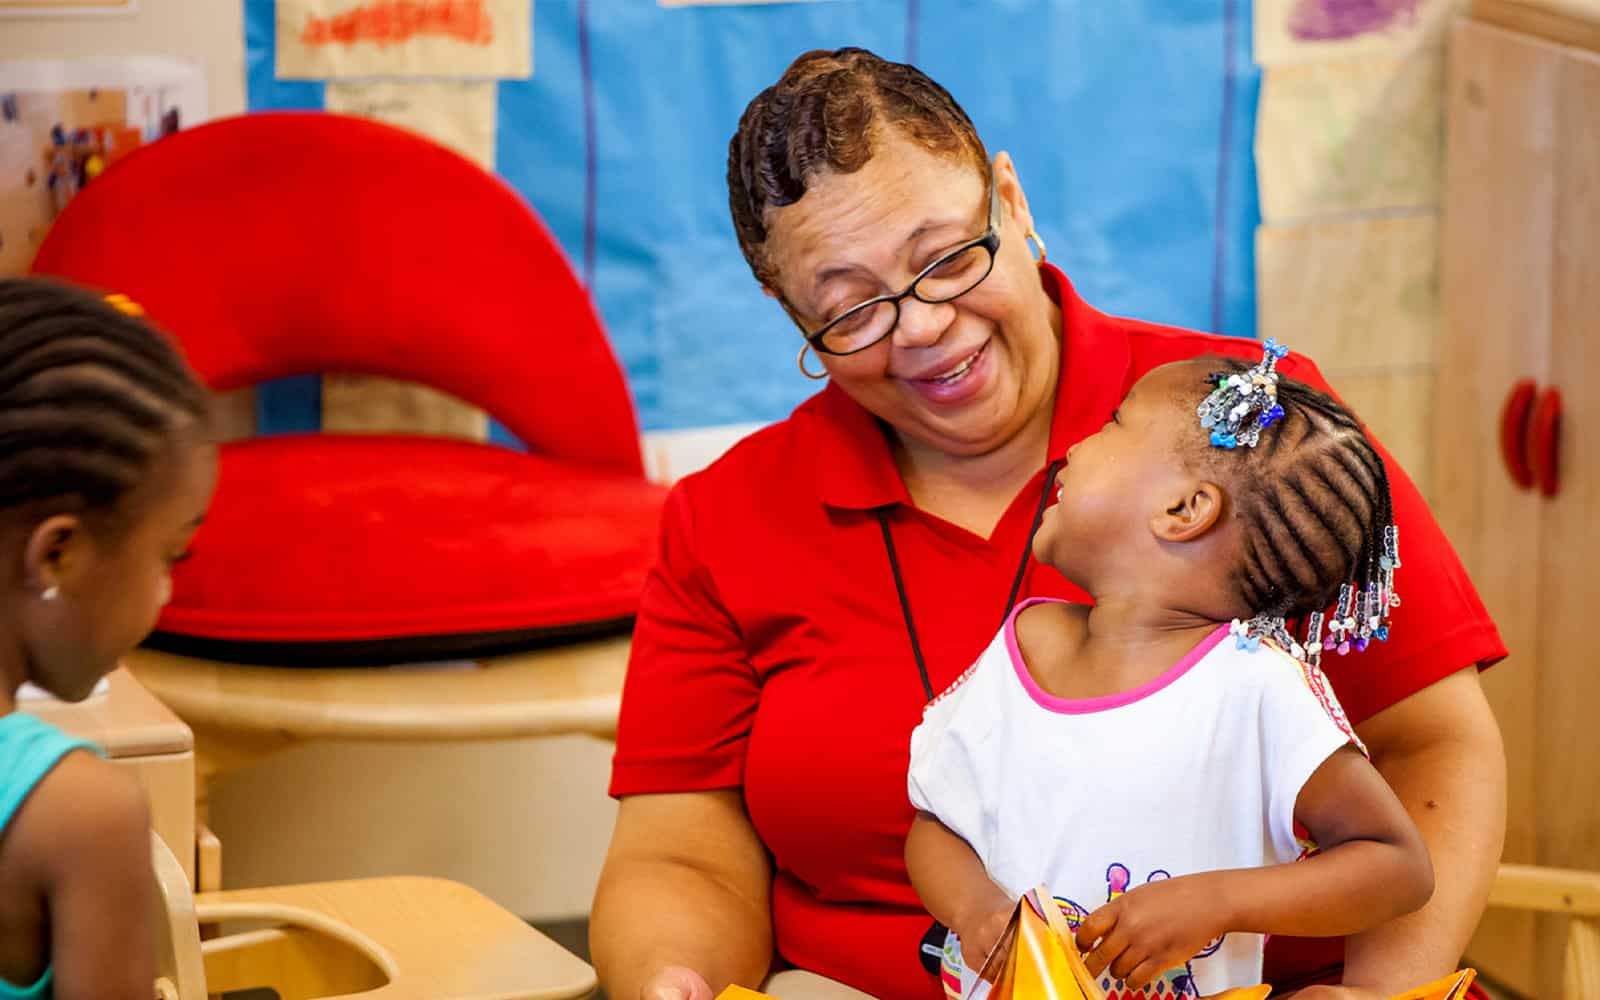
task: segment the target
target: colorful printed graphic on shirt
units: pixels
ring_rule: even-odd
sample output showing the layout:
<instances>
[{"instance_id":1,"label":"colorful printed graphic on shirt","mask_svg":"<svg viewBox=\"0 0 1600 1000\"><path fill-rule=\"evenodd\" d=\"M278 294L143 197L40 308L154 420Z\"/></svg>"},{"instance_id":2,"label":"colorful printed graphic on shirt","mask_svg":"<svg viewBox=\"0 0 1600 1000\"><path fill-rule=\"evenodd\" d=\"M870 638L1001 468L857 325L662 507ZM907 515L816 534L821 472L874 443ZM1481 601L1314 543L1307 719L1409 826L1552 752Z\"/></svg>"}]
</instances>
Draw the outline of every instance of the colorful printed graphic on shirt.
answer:
<instances>
[{"instance_id":1,"label":"colorful printed graphic on shirt","mask_svg":"<svg viewBox=\"0 0 1600 1000\"><path fill-rule=\"evenodd\" d=\"M1139 990L1129 989L1121 980L1112 980L1109 975L1102 976L1099 985L1105 992L1107 1000L1181 1000L1200 997L1200 992L1193 979L1192 962L1218 952L1225 938L1224 934L1211 941L1191 960L1166 972L1163 976ZM958 935L951 931L946 937L941 972L941 981L948 1000L962 1000L961 977L963 966ZM1131 888L1131 873L1125 865L1113 862L1106 870L1107 903L1126 893ZM1070 899L1057 896L1055 900L1062 912L1069 927L1075 931L1090 914L1090 909ZM1147 875L1146 883L1171 879L1169 872L1158 869ZM975 998L986 994L985 987L974 991Z\"/></svg>"}]
</instances>

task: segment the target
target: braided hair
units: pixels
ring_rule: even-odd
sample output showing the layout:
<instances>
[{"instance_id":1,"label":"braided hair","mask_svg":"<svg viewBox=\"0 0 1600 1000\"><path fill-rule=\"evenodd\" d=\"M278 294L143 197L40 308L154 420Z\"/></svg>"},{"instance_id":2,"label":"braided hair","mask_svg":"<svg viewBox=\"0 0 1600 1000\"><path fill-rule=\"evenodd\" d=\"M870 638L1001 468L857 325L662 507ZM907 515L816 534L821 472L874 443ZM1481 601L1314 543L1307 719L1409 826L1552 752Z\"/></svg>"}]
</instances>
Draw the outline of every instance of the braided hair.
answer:
<instances>
[{"instance_id":1,"label":"braided hair","mask_svg":"<svg viewBox=\"0 0 1600 1000\"><path fill-rule=\"evenodd\" d=\"M171 342L136 315L137 307L119 307L91 293L46 278L0 279L0 511L43 505L87 515L109 517L119 512L125 498L143 482L179 428L204 421L210 398Z\"/></svg>"},{"instance_id":2,"label":"braided hair","mask_svg":"<svg viewBox=\"0 0 1600 1000\"><path fill-rule=\"evenodd\" d=\"M912 65L890 62L867 50L853 47L808 52L795 59L779 80L750 101L729 144L727 171L730 210L739 244L758 281L771 286L775 275L763 249L768 236L764 213L768 207L779 208L799 201L817 172L854 173L872 158L885 128L891 128L928 151L970 163L981 173L987 169L988 154L971 120L947 90Z\"/></svg>"},{"instance_id":3,"label":"braided hair","mask_svg":"<svg viewBox=\"0 0 1600 1000\"><path fill-rule=\"evenodd\" d=\"M1251 447L1203 447L1204 459L1231 480L1243 541L1232 575L1240 594L1259 623L1305 620L1309 623L1305 653L1314 661L1326 610L1335 605L1329 649L1339 645L1339 638L1355 638L1357 648L1365 648L1367 637L1387 638L1383 621L1393 596L1392 571L1399 563L1392 497L1385 462L1354 415L1332 396L1282 375L1276 376L1274 425ZM1220 363L1223 373L1248 374L1258 370L1234 358Z\"/></svg>"}]
</instances>

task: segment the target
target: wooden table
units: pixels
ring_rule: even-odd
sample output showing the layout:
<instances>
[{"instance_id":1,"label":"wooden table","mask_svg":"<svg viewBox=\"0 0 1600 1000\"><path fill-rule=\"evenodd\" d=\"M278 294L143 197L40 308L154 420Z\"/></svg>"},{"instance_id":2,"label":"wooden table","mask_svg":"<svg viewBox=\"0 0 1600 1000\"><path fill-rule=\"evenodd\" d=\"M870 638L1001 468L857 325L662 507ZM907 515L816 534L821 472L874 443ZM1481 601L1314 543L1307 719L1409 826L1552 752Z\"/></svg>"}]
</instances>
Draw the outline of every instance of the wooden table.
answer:
<instances>
[{"instance_id":1,"label":"wooden table","mask_svg":"<svg viewBox=\"0 0 1600 1000\"><path fill-rule=\"evenodd\" d=\"M191 885L196 884L195 773L194 737L189 727L138 682L126 668L120 668L108 676L109 690L79 703L29 699L18 702L19 709L56 726L71 735L103 746L109 759L133 772L148 796L153 828L178 858Z\"/></svg>"},{"instance_id":2,"label":"wooden table","mask_svg":"<svg viewBox=\"0 0 1600 1000\"><path fill-rule=\"evenodd\" d=\"M407 667L322 668L245 666L141 650L129 657L129 667L147 687L193 729L198 773L197 801L203 818L209 786L220 776L243 767L272 752L303 741L327 739L404 742L493 740L582 734L613 738L630 640L620 637L461 664Z\"/></svg>"}]
</instances>

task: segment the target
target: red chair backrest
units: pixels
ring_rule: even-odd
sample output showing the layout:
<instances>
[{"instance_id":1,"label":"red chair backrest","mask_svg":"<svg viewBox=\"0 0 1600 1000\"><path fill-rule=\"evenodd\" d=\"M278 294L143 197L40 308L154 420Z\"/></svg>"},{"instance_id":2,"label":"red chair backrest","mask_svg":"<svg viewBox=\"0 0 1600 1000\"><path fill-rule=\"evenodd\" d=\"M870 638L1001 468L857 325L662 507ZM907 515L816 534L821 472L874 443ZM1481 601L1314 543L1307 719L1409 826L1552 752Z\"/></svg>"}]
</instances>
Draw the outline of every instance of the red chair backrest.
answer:
<instances>
[{"instance_id":1,"label":"red chair backrest","mask_svg":"<svg viewBox=\"0 0 1600 1000\"><path fill-rule=\"evenodd\" d=\"M131 297L180 340L192 364L212 388L225 391L284 376L325 372L370 374L428 384L484 409L537 453L642 473L636 416L620 369L591 302L559 247L529 207L504 183L466 159L418 135L366 120L313 111L242 115L183 131L135 152L84 188L55 222L35 260L34 270Z\"/></svg>"}]
</instances>

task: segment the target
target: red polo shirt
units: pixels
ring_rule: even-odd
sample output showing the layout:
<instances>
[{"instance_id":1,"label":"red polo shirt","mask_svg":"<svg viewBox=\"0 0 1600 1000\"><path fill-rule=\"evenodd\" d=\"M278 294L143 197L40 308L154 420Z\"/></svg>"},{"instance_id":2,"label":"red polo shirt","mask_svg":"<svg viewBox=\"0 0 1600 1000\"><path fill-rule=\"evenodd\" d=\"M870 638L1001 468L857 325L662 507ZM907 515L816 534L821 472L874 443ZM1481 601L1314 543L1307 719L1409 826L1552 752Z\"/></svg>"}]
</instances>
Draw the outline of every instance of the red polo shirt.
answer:
<instances>
[{"instance_id":1,"label":"red polo shirt","mask_svg":"<svg viewBox=\"0 0 1600 1000\"><path fill-rule=\"evenodd\" d=\"M677 483L665 507L660 556L643 592L623 699L611 791L615 796L742 787L748 812L774 861L773 915L779 954L786 960L889 1000L930 1000L940 989L917 961L918 944L930 922L906 876L902 847L913 813L905 791L910 736L926 703L875 508L886 508L909 602L935 692L952 682L981 652L1000 624L1046 481L1042 468L1011 504L989 539L919 511L911 502L878 422L831 384L782 422L751 435L711 467ZM1359 655L1323 661L1345 706L1357 722L1468 664L1486 665L1506 655L1501 640L1462 567L1409 480L1387 455L1404 560L1391 640ZM1260 359L1257 343L1108 317L1083 303L1057 268L1043 267L1046 288L1063 309L1064 355L1048 453L1052 461L1100 427L1134 381L1154 366L1208 352ZM1029 559L1019 596L1086 597L1053 570ZM1279 370L1321 388L1326 384L1311 362L1292 354ZM1325 943L1291 961L1302 970L1338 961Z\"/></svg>"}]
</instances>

